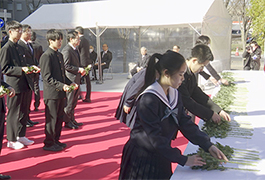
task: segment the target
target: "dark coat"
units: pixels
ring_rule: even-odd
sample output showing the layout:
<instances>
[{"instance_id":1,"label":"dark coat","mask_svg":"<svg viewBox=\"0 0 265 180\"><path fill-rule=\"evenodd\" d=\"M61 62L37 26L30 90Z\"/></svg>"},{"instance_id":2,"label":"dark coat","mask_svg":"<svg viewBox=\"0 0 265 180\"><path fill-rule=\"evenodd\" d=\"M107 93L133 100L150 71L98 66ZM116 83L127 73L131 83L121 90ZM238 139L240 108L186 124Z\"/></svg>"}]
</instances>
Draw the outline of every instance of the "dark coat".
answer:
<instances>
[{"instance_id":1,"label":"dark coat","mask_svg":"<svg viewBox=\"0 0 265 180\"><path fill-rule=\"evenodd\" d=\"M43 53L43 49L41 45L35 42L33 42L31 43L33 47L35 60L39 66L39 61L41 56Z\"/></svg>"},{"instance_id":2,"label":"dark coat","mask_svg":"<svg viewBox=\"0 0 265 180\"><path fill-rule=\"evenodd\" d=\"M211 76L214 77L218 82L221 78L214 68L212 66L209 62L206 66L205 66L210 73L212 75L207 74L205 71L199 72L200 75L204 77L204 79L208 80Z\"/></svg>"},{"instance_id":3,"label":"dark coat","mask_svg":"<svg viewBox=\"0 0 265 180\"><path fill-rule=\"evenodd\" d=\"M106 63L106 65L104 65L106 69L107 68L108 68L112 59L112 54L108 49L107 54L106 52L102 58L103 50L101 53L101 63Z\"/></svg>"},{"instance_id":4,"label":"dark coat","mask_svg":"<svg viewBox=\"0 0 265 180\"><path fill-rule=\"evenodd\" d=\"M253 53L250 53L246 51L242 54L242 56L244 60L244 70L247 67L251 68L249 69L259 70L260 68L260 64L261 54L262 52L260 47L258 46Z\"/></svg>"},{"instance_id":5,"label":"dark coat","mask_svg":"<svg viewBox=\"0 0 265 180\"><path fill-rule=\"evenodd\" d=\"M144 69L134 75L129 81L126 85L123 92L122 96L121 96L119 104L116 110L116 114L115 115L116 119L121 120L119 121L125 123L125 124L132 129L135 121L135 113L136 109L135 104L136 96L144 84L145 76L146 69ZM123 109L124 104L125 105L132 108L129 114L126 114Z\"/></svg>"},{"instance_id":6,"label":"dark coat","mask_svg":"<svg viewBox=\"0 0 265 180\"><path fill-rule=\"evenodd\" d=\"M94 51L93 50L90 54L90 57L93 63L94 65L97 59L97 53Z\"/></svg>"},{"instance_id":7,"label":"dark coat","mask_svg":"<svg viewBox=\"0 0 265 180\"><path fill-rule=\"evenodd\" d=\"M7 37L6 35L4 39L2 39L1 44L1 48L8 42L9 38L8 34Z\"/></svg>"},{"instance_id":8,"label":"dark coat","mask_svg":"<svg viewBox=\"0 0 265 180\"><path fill-rule=\"evenodd\" d=\"M2 71L6 76L6 81L9 85L13 87L16 92L16 94L18 93L30 91L28 90L32 89L33 91L33 83L31 78L22 71L22 67L27 66L24 50L21 46L9 40L3 48L1 49L0 54L0 59L1 63Z\"/></svg>"},{"instance_id":9,"label":"dark coat","mask_svg":"<svg viewBox=\"0 0 265 180\"><path fill-rule=\"evenodd\" d=\"M84 67L88 66L88 65L93 63L90 57L90 53L89 50L90 48L89 41L83 36L80 37L80 42L79 46L77 46L78 51L79 49L80 55L80 63L82 67Z\"/></svg>"},{"instance_id":10,"label":"dark coat","mask_svg":"<svg viewBox=\"0 0 265 180\"><path fill-rule=\"evenodd\" d=\"M184 75L185 79L182 83L180 87L178 89L182 96L184 107L189 111L195 115L206 121L211 119L212 116L214 112L219 113L221 110L221 108L211 100L211 98L207 95L198 87L197 80L195 76L188 67L187 70L185 74Z\"/></svg>"},{"instance_id":11,"label":"dark coat","mask_svg":"<svg viewBox=\"0 0 265 180\"><path fill-rule=\"evenodd\" d=\"M43 54L40 59L40 65L43 82L43 98L46 99L61 99L66 97L66 93L63 91L63 87L65 84L69 85L72 83L65 75L65 70L63 56L61 53L50 48L48 48Z\"/></svg>"},{"instance_id":12,"label":"dark coat","mask_svg":"<svg viewBox=\"0 0 265 180\"><path fill-rule=\"evenodd\" d=\"M64 60L65 72L66 76L73 82L77 83L78 85L80 84L81 74L77 71L79 71L80 64L79 53L77 49L76 51L68 44L63 48L62 52Z\"/></svg>"},{"instance_id":13,"label":"dark coat","mask_svg":"<svg viewBox=\"0 0 265 180\"><path fill-rule=\"evenodd\" d=\"M5 113L6 112L5 99L4 98L0 98L0 102L1 100L0 105L0 113ZM6 84L2 78L1 81L1 87L2 85L5 89L6 88L10 87L7 83ZM2 77L2 73L0 70L0 77ZM0 68L1 70L1 65Z\"/></svg>"},{"instance_id":14,"label":"dark coat","mask_svg":"<svg viewBox=\"0 0 265 180\"><path fill-rule=\"evenodd\" d=\"M150 57L150 55L146 54L143 58L142 56L137 65L139 67L141 67L146 68L148 64Z\"/></svg>"}]
</instances>

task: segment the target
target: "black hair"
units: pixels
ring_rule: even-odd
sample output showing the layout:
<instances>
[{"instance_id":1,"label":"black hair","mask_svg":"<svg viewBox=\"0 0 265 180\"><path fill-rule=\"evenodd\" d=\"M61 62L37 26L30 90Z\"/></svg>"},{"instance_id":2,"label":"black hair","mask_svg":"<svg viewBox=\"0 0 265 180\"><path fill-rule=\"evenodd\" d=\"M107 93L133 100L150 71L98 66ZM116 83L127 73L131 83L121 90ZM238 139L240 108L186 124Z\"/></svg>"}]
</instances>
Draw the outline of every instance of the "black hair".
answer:
<instances>
[{"instance_id":1,"label":"black hair","mask_svg":"<svg viewBox=\"0 0 265 180\"><path fill-rule=\"evenodd\" d=\"M209 61L213 61L214 58L212 53L210 49L207 45L201 44L200 44L196 45L196 46L192 48L191 54L191 58L189 58L189 60L193 58L197 58L198 63L202 64L203 63L208 60Z\"/></svg>"},{"instance_id":2,"label":"black hair","mask_svg":"<svg viewBox=\"0 0 265 180\"><path fill-rule=\"evenodd\" d=\"M74 38L78 37L78 35L77 31L71 30L73 31L69 31L67 34L67 41L70 42L70 39L76 39Z\"/></svg>"},{"instance_id":3,"label":"black hair","mask_svg":"<svg viewBox=\"0 0 265 180\"><path fill-rule=\"evenodd\" d=\"M138 93L138 95L142 93L146 88L155 82L156 78L156 71L160 76L164 70L167 69L167 73L171 76L180 70L180 69L184 62L185 64L185 58L180 54L176 52L169 50L167 52L162 55L157 53L153 54L149 60L148 65L146 70L145 79L145 83L141 89Z\"/></svg>"},{"instance_id":4,"label":"black hair","mask_svg":"<svg viewBox=\"0 0 265 180\"><path fill-rule=\"evenodd\" d=\"M13 20L6 23L6 28L8 31L14 29L12 30L22 28L22 25L17 21Z\"/></svg>"},{"instance_id":5,"label":"black hair","mask_svg":"<svg viewBox=\"0 0 265 180\"><path fill-rule=\"evenodd\" d=\"M254 44L255 46L259 46L257 42L255 41L251 41L250 45L251 44Z\"/></svg>"},{"instance_id":6,"label":"black hair","mask_svg":"<svg viewBox=\"0 0 265 180\"><path fill-rule=\"evenodd\" d=\"M27 24L23 24L22 27L22 32L26 32L27 30L28 29L32 29L30 28L32 27Z\"/></svg>"},{"instance_id":7,"label":"black hair","mask_svg":"<svg viewBox=\"0 0 265 180\"><path fill-rule=\"evenodd\" d=\"M36 39L36 32L33 31L31 37L31 41L35 41Z\"/></svg>"},{"instance_id":8,"label":"black hair","mask_svg":"<svg viewBox=\"0 0 265 180\"><path fill-rule=\"evenodd\" d=\"M75 32L76 31L83 35L84 33L84 28L82 26L78 26L75 28Z\"/></svg>"},{"instance_id":9,"label":"black hair","mask_svg":"<svg viewBox=\"0 0 265 180\"><path fill-rule=\"evenodd\" d=\"M61 32L54 29L51 29L47 31L46 38L49 44L49 40L54 40L52 41L63 39L63 34Z\"/></svg>"},{"instance_id":10,"label":"black hair","mask_svg":"<svg viewBox=\"0 0 265 180\"><path fill-rule=\"evenodd\" d=\"M202 35L197 39L195 44L197 45L198 44L202 44L207 45L211 43L211 39L207 36L206 35Z\"/></svg>"},{"instance_id":11,"label":"black hair","mask_svg":"<svg viewBox=\"0 0 265 180\"><path fill-rule=\"evenodd\" d=\"M7 35L7 32L6 31L2 31L3 34Z\"/></svg>"}]
</instances>

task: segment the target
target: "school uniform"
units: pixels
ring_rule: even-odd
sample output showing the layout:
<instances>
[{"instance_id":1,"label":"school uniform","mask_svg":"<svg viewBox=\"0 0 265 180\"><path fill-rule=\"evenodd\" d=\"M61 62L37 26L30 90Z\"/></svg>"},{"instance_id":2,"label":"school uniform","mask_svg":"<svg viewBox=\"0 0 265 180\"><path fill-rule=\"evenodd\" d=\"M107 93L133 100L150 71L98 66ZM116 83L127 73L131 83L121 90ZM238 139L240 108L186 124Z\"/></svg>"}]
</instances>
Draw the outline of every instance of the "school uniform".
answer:
<instances>
[{"instance_id":1,"label":"school uniform","mask_svg":"<svg viewBox=\"0 0 265 180\"><path fill-rule=\"evenodd\" d=\"M135 103L136 97L141 88L144 84L145 79L145 75L146 69L144 69L134 75L129 81L126 85L123 92L122 96L121 96L119 104L116 110L115 117L121 122L125 123L128 127L133 128L133 127L135 120L135 114L136 108ZM131 111L128 114L124 112L123 107L125 104L127 107L131 107Z\"/></svg>"},{"instance_id":2,"label":"school uniform","mask_svg":"<svg viewBox=\"0 0 265 180\"><path fill-rule=\"evenodd\" d=\"M219 113L222 109L216 104L212 101L210 97L203 92L199 86L198 88L197 79L194 74L188 67L187 70L185 74L184 75L185 80L182 83L178 90L182 95L183 103L184 107L190 112L195 115L206 121L211 119L212 116L214 112Z\"/></svg>"},{"instance_id":3,"label":"school uniform","mask_svg":"<svg viewBox=\"0 0 265 180\"><path fill-rule=\"evenodd\" d=\"M172 162L177 163L184 166L187 160L187 157L182 155L180 149L171 147L171 141L177 131L180 130L189 141L196 145L198 145L206 151L209 149L212 144L209 137L204 133L200 131L198 126L190 120L190 116L185 114L182 102L181 97L176 89L170 87L168 96L166 96L162 88L158 82L156 82L148 87L139 97L137 101L137 116L135 124L130 134L130 138L124 147L121 162L119 179L168 179L172 176L171 165Z\"/></svg>"},{"instance_id":4,"label":"school uniform","mask_svg":"<svg viewBox=\"0 0 265 180\"><path fill-rule=\"evenodd\" d=\"M64 110L66 94L63 90L63 86L66 84L70 85L72 82L65 76L65 72L63 56L60 52L54 50L49 47L43 54L40 59L40 65L43 82L43 95L45 106L45 138L44 142L45 146L43 147L49 147L54 145L59 142L60 135L61 135L62 124L64 116Z\"/></svg>"},{"instance_id":5,"label":"school uniform","mask_svg":"<svg viewBox=\"0 0 265 180\"><path fill-rule=\"evenodd\" d=\"M0 98L0 154L2 149L2 144L4 132L5 117L6 109L5 102L5 98L4 97ZM3 86L5 88L11 87L1 79L1 86ZM0 77L2 77L2 73L0 70ZM1 65L0 68L1 70Z\"/></svg>"},{"instance_id":6,"label":"school uniform","mask_svg":"<svg viewBox=\"0 0 265 180\"><path fill-rule=\"evenodd\" d=\"M8 109L7 120L7 137L8 141L16 142L18 137L24 137L26 133L26 126L28 118L29 111L28 104L30 96L29 97L30 92L33 88L33 83L31 78L22 71L22 67L28 66L28 63L26 62L24 49L19 45L9 40L4 47L0 50L0 59L1 63L2 71L6 76L6 81L9 85L13 87L16 93L14 97L10 98L8 95L7 100L7 105Z\"/></svg>"}]
</instances>

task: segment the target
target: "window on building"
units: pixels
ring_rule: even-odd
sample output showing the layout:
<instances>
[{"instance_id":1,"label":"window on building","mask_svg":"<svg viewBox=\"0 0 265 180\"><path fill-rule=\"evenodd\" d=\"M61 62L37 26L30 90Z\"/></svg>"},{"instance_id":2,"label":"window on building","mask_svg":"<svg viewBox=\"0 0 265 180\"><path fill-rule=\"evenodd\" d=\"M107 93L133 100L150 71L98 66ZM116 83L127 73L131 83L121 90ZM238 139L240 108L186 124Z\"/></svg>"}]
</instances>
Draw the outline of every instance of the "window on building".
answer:
<instances>
[{"instance_id":1,"label":"window on building","mask_svg":"<svg viewBox=\"0 0 265 180\"><path fill-rule=\"evenodd\" d=\"M8 3L7 9L9 10L13 10L13 4L12 3Z\"/></svg>"},{"instance_id":2,"label":"window on building","mask_svg":"<svg viewBox=\"0 0 265 180\"><path fill-rule=\"evenodd\" d=\"M16 9L19 11L23 10L22 9L22 3L17 3L16 5Z\"/></svg>"}]
</instances>

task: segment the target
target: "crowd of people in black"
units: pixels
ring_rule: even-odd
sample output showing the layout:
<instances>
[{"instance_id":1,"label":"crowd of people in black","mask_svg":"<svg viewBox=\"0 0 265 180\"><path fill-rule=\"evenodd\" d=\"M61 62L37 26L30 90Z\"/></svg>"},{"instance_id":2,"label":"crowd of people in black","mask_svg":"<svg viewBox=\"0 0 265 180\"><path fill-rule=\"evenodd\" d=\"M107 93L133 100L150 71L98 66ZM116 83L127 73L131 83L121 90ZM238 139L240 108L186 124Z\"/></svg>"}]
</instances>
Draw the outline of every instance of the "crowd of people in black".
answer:
<instances>
[{"instance_id":1,"label":"crowd of people in black","mask_svg":"<svg viewBox=\"0 0 265 180\"><path fill-rule=\"evenodd\" d=\"M74 110L77 104L79 97L81 97L83 102L91 103L91 84L89 72L93 69L93 76L97 80L96 69L98 69L97 54L84 36L84 29L80 26L67 33L67 43L60 53L59 50L62 44L63 35L60 31L53 29L47 31L46 38L49 46L47 50L43 52L42 46L36 43L36 33L32 31L31 26L23 23L23 25L16 21L11 21L6 23L7 32L3 31L2 36L0 55L1 96L0 97L1 104L0 123L0 149L2 149L2 143L4 131L6 109L4 96L7 95L7 105L8 111L6 119L7 137L7 147L14 149L20 149L35 143L26 137L26 128L31 127L40 122L32 122L29 115L32 98L32 93L34 93L34 111L39 111L40 97L39 79L41 74L43 85L43 99L45 106L45 136L43 150L50 151L62 151L67 145L59 141L63 125L67 128L76 129L84 124L76 121L74 115ZM112 59L112 54L108 49L107 44L103 44L103 50L101 53L101 62L102 70L108 67ZM86 94L83 98L80 91L80 82L86 83ZM10 179L10 176L0 174L0 179ZM6 76L4 80L2 73ZM88 66L93 67L88 69Z\"/></svg>"}]
</instances>

